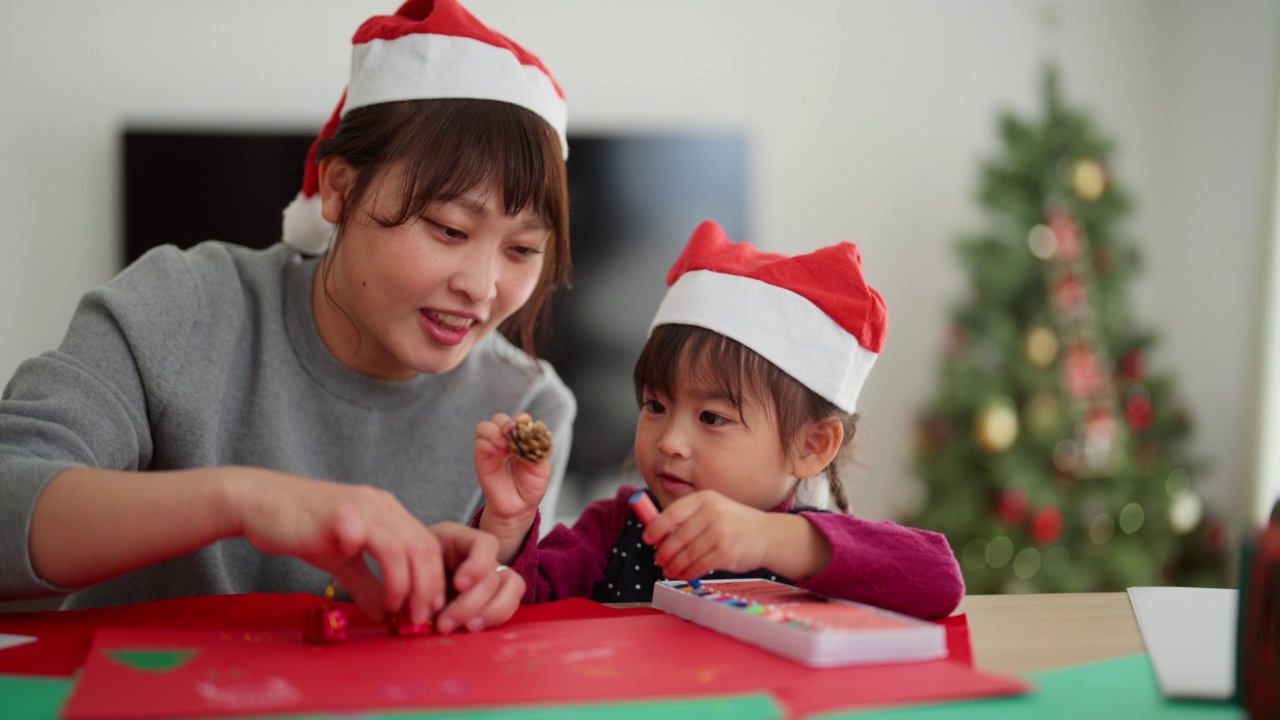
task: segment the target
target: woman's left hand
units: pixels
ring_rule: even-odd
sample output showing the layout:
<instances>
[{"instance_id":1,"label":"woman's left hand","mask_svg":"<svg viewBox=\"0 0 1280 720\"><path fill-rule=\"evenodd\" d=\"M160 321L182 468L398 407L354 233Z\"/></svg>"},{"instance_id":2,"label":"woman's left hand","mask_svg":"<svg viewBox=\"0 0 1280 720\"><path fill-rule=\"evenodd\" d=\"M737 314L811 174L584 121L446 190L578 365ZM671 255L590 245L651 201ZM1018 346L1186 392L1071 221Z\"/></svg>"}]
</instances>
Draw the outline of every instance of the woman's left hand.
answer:
<instances>
[{"instance_id":1,"label":"woman's left hand","mask_svg":"<svg viewBox=\"0 0 1280 720\"><path fill-rule=\"evenodd\" d=\"M498 563L499 543L492 535L458 523L444 522L427 527L440 542L442 558L452 586L458 593L434 618L435 628L439 633L448 633L460 627L475 632L504 623L512 617L518 608L526 587L524 580L516 573Z\"/></svg>"}]
</instances>

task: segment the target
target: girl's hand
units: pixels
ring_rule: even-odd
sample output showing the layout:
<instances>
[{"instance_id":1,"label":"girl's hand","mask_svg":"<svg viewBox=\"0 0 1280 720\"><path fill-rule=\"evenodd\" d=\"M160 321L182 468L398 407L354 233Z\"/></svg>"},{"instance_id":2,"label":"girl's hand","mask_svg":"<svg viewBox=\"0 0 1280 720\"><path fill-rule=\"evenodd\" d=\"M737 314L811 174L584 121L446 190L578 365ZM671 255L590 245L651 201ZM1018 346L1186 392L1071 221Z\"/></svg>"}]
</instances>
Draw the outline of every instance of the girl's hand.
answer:
<instances>
[{"instance_id":1,"label":"girl's hand","mask_svg":"<svg viewBox=\"0 0 1280 720\"><path fill-rule=\"evenodd\" d=\"M447 633L462 627L474 632L503 623L509 619L518 608L526 588L524 580L515 572L497 562L499 543L492 535L457 523L441 523L428 527L441 543L443 562L451 572L453 587L458 593L435 619L435 627L438 632Z\"/></svg>"},{"instance_id":2,"label":"girl's hand","mask_svg":"<svg viewBox=\"0 0 1280 720\"><path fill-rule=\"evenodd\" d=\"M656 560L668 577L689 580L717 570L744 572L764 568L788 578L799 579L811 577L825 570L830 563L833 550L825 536L802 515L766 512L734 501L714 491L703 490L678 498L646 527L642 540L657 546Z\"/></svg>"},{"instance_id":3,"label":"girl's hand","mask_svg":"<svg viewBox=\"0 0 1280 720\"><path fill-rule=\"evenodd\" d=\"M765 566L771 540L767 513L734 501L715 491L703 490L678 498L646 527L642 540L657 547L655 558L668 577L687 580L718 570L745 572Z\"/></svg>"},{"instance_id":4,"label":"girl's hand","mask_svg":"<svg viewBox=\"0 0 1280 720\"><path fill-rule=\"evenodd\" d=\"M334 575L361 608L376 620L385 620L388 614L407 608L412 622L422 625L445 606L447 556L457 551L444 545L438 535L427 528L390 493L376 488L323 481L255 468L236 468L236 473L228 477L228 494L239 524L236 534L244 535L253 546L265 552L296 557ZM381 581L365 560L370 556L381 569Z\"/></svg>"},{"instance_id":5,"label":"girl's hand","mask_svg":"<svg viewBox=\"0 0 1280 720\"><path fill-rule=\"evenodd\" d=\"M530 416L522 413L514 419L500 412L490 420L479 423L476 430L475 455L476 472L487 501L481 515L479 527L495 535L501 543L499 558L505 563L511 562L518 553L531 527L539 505L545 494L550 481L551 469L549 458L533 463L515 456L510 449L506 434L518 419L528 420Z\"/></svg>"}]
</instances>

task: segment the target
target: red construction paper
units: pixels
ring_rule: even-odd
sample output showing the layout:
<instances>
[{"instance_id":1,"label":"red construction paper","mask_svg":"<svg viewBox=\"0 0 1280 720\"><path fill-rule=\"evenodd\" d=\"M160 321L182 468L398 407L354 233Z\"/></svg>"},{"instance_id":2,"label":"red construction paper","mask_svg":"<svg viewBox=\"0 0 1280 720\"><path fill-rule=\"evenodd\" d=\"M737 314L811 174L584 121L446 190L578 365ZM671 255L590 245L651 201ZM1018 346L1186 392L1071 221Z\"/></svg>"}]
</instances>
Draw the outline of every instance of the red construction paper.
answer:
<instances>
[{"instance_id":1,"label":"red construction paper","mask_svg":"<svg viewBox=\"0 0 1280 720\"><path fill-rule=\"evenodd\" d=\"M39 641L0 652L0 673L68 677L83 664L95 632L104 627L240 629L269 628L289 628L301 624L305 608L322 603L322 597L306 594L243 594L239 595L207 596L149 602L135 605L87 610L0 613L0 633L35 636ZM660 612L646 608L615 609L584 599L574 599L555 603L522 607L510 623L575 618L607 617ZM351 628L376 627L375 623L352 603L334 603L347 608Z\"/></svg>"},{"instance_id":2,"label":"red construction paper","mask_svg":"<svg viewBox=\"0 0 1280 720\"><path fill-rule=\"evenodd\" d=\"M66 720L130 719L401 709L442 709L686 697L768 690L795 716L827 710L1015 694L1027 690L1023 681L979 672L953 660L814 670L664 613L646 613L597 619L531 620L527 615L517 622L476 634L396 638L374 628L355 629L346 644L331 646L307 645L300 628L240 631L105 629L98 632L81 676L64 711ZM121 660L123 652L166 652L187 651L184 662L160 670ZM564 614L564 606L544 614Z\"/></svg>"}]
</instances>

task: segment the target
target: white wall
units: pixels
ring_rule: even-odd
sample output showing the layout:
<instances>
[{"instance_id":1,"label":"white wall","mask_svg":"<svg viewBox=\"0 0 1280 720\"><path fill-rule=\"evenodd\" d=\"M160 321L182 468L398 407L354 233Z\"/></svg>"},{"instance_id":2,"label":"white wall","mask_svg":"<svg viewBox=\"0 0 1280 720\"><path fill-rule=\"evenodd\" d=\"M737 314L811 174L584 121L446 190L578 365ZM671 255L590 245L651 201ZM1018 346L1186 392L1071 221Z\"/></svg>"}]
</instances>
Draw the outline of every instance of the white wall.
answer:
<instances>
[{"instance_id":1,"label":"white wall","mask_svg":"<svg viewBox=\"0 0 1280 720\"><path fill-rule=\"evenodd\" d=\"M861 244L870 279L888 299L892 321L887 348L863 397L867 441L853 494L856 508L867 517L893 517L911 500L911 418L933 391L947 308L964 286L952 249L956 235L980 224L974 194L979 162L996 150L995 112L1002 107L1035 110L1042 58L1059 58L1069 99L1088 107L1119 148L1113 171L1140 201L1128 227L1145 250L1149 269L1133 288L1136 317L1162 334L1152 366L1173 371L1199 424L1195 446L1212 460L1210 503L1234 514L1240 493L1250 340L1258 305L1254 276L1264 218L1268 139L1279 12L1270 0L1083 0L1059 3L1057 31L1045 30L1043 5L1019 0L813 0L786 4L760 1L471 0L475 14L541 55L569 93L572 128L594 130L742 127L753 143L753 241L794 252L846 238ZM21 359L56 345L80 293L114 274L120 239L117 134L126 120L320 125L344 85L349 36L364 16L393 9L395 0L72 0L56 4L0 0L0 217L0 377L8 377Z\"/></svg>"}]
</instances>

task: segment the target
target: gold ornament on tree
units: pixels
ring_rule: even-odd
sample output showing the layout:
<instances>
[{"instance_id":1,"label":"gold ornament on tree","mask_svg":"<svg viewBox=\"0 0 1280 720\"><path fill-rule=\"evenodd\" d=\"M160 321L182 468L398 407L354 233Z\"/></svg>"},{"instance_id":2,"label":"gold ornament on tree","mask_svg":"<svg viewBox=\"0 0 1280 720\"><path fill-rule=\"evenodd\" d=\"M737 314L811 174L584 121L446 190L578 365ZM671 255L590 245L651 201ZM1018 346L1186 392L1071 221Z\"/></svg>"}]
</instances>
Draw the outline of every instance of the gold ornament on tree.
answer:
<instances>
[{"instance_id":1,"label":"gold ornament on tree","mask_svg":"<svg viewBox=\"0 0 1280 720\"><path fill-rule=\"evenodd\" d=\"M514 454L527 461L533 463L541 462L550 455L552 448L552 433L542 421L533 421L526 419L516 420L514 426L507 432L507 438Z\"/></svg>"},{"instance_id":2,"label":"gold ornament on tree","mask_svg":"<svg viewBox=\"0 0 1280 720\"><path fill-rule=\"evenodd\" d=\"M1095 201L1105 192L1107 184L1107 178L1105 170L1101 163L1093 158L1075 160L1072 171L1072 186L1076 195L1087 202Z\"/></svg>"},{"instance_id":3,"label":"gold ornament on tree","mask_svg":"<svg viewBox=\"0 0 1280 720\"><path fill-rule=\"evenodd\" d=\"M1031 328L1026 335L1024 344L1027 357L1036 367L1044 368L1049 366L1057 356L1059 345L1056 334L1046 326L1038 325Z\"/></svg>"},{"instance_id":4,"label":"gold ornament on tree","mask_svg":"<svg viewBox=\"0 0 1280 720\"><path fill-rule=\"evenodd\" d=\"M1009 449L1018 437L1019 423L1015 408L1009 400L1002 398L992 402L982 409L975 418L974 429L975 440L982 449L991 453L999 453Z\"/></svg>"}]
</instances>

